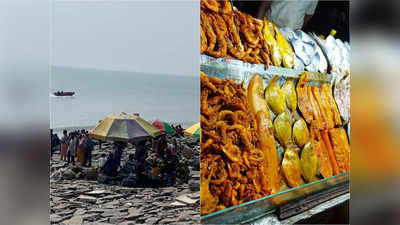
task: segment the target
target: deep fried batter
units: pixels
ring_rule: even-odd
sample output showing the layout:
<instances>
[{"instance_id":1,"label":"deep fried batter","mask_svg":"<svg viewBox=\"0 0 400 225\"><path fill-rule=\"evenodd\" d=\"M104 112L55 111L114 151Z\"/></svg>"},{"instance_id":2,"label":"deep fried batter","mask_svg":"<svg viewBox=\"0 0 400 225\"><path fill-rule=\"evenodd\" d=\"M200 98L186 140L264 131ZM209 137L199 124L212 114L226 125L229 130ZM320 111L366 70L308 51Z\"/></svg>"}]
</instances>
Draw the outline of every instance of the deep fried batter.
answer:
<instances>
[{"instance_id":1,"label":"deep fried batter","mask_svg":"<svg viewBox=\"0 0 400 225\"><path fill-rule=\"evenodd\" d=\"M221 80L217 78L212 78L201 72L201 130L202 134L201 145L201 179L208 182L206 198L212 200L209 202L201 200L202 206L201 214L205 214L220 209L238 204L270 194L274 182L268 184L267 180L269 173L274 177L279 175L278 171L273 174L271 168L267 167L266 160L265 146L258 143L260 136L256 129L257 124L248 103L247 93L242 84L238 84L229 79ZM276 154L276 160L278 164L279 162ZM207 184L202 182L202 187ZM217 199L216 203L214 197Z\"/></svg>"}]
</instances>

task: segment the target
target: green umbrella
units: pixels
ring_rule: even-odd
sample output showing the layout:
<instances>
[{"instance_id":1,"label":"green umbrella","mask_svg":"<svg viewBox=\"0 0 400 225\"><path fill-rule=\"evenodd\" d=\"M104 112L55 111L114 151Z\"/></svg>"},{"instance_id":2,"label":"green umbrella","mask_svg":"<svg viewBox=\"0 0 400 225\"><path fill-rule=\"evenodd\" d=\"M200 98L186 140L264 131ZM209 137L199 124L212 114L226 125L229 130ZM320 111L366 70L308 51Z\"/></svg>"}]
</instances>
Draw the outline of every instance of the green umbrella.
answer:
<instances>
[{"instance_id":1,"label":"green umbrella","mask_svg":"<svg viewBox=\"0 0 400 225\"><path fill-rule=\"evenodd\" d=\"M161 132L171 135L175 134L175 129L171 127L171 126L167 123L163 121L157 120L153 122L152 125L160 130Z\"/></svg>"}]
</instances>

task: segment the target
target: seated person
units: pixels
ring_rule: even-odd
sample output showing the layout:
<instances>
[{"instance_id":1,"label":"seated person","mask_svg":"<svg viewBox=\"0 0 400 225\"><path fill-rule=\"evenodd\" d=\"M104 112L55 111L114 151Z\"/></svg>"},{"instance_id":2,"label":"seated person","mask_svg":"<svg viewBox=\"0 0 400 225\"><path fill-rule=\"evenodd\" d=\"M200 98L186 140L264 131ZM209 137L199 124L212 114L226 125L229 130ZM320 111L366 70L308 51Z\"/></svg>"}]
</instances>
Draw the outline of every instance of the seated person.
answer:
<instances>
[{"instance_id":1,"label":"seated person","mask_svg":"<svg viewBox=\"0 0 400 225\"><path fill-rule=\"evenodd\" d=\"M102 153L101 156L98 161L98 166L99 170L101 170L105 164L107 160L106 154L104 153Z\"/></svg>"},{"instance_id":2,"label":"seated person","mask_svg":"<svg viewBox=\"0 0 400 225\"><path fill-rule=\"evenodd\" d=\"M119 173L119 177L123 179L123 178L127 178L131 173L134 174L136 173L136 167L134 159L134 155L132 154L130 154L128 160L123 166L120 170Z\"/></svg>"},{"instance_id":3,"label":"seated person","mask_svg":"<svg viewBox=\"0 0 400 225\"><path fill-rule=\"evenodd\" d=\"M119 167L113 153L110 153L108 158L106 162L103 167L102 167L100 171L105 175L110 176L117 176L118 174L118 167Z\"/></svg>"}]
</instances>

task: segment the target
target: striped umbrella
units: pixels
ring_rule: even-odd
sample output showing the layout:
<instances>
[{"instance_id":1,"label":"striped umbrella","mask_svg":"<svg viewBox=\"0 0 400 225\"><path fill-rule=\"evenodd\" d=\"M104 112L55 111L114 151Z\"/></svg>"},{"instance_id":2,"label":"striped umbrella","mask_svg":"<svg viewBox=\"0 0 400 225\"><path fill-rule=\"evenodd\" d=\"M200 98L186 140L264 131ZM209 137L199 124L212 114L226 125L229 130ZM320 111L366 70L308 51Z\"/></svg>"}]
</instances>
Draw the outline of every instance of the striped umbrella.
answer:
<instances>
[{"instance_id":1,"label":"striped umbrella","mask_svg":"<svg viewBox=\"0 0 400 225\"><path fill-rule=\"evenodd\" d=\"M89 137L96 139L110 141L120 141L137 140L144 139L150 137L155 137L161 134L160 130L159 130L143 119L135 115L122 112L120 113L112 114L108 116L89 132Z\"/></svg>"},{"instance_id":2,"label":"striped umbrella","mask_svg":"<svg viewBox=\"0 0 400 225\"><path fill-rule=\"evenodd\" d=\"M200 138L201 129L200 128L200 123L200 122L193 125L184 131L185 136L186 135L193 136L199 138Z\"/></svg>"},{"instance_id":3,"label":"striped umbrella","mask_svg":"<svg viewBox=\"0 0 400 225\"><path fill-rule=\"evenodd\" d=\"M157 120L156 120L151 124L155 127L158 128L161 132L171 135L175 134L175 129L173 128L167 123L163 121Z\"/></svg>"}]
</instances>

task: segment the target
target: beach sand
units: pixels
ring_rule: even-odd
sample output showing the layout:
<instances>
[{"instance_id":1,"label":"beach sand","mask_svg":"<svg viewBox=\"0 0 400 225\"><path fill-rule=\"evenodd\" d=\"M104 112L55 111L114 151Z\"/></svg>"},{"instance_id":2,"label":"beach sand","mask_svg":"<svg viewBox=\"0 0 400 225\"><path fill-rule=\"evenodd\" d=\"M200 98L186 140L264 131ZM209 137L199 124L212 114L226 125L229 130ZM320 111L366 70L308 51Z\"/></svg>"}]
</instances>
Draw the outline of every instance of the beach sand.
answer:
<instances>
[{"instance_id":1,"label":"beach sand","mask_svg":"<svg viewBox=\"0 0 400 225\"><path fill-rule=\"evenodd\" d=\"M200 172L191 167L191 177L188 184L182 184L171 187L155 188L130 188L114 185L99 184L96 180L90 180L86 178L77 178L94 169L83 169L81 173L75 174L67 180L65 176L60 176L60 171L64 171L64 162L61 162L59 153L55 153L50 163L50 224L161 224L200 224L200 195L199 190L200 176ZM102 153L112 152L112 148L110 143L103 143L101 150L97 144L92 155L92 166L97 166L97 161ZM192 137L186 137L184 138L179 138L178 142L183 143L192 149L194 153L195 160L199 160L198 156L199 152L199 146ZM124 153L121 165L127 160L128 154L132 154L136 150L129 144L127 149Z\"/></svg>"}]
</instances>

